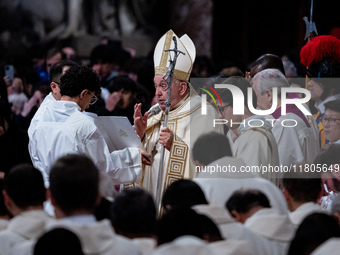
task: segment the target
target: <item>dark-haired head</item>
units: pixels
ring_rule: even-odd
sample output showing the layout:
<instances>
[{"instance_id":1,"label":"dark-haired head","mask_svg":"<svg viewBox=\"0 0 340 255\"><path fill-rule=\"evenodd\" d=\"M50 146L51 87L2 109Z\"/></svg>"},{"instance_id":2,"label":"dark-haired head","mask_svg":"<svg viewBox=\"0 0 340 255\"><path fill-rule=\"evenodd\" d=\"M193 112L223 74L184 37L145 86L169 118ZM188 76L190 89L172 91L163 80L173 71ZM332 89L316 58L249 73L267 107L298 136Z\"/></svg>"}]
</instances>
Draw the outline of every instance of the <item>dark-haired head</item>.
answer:
<instances>
[{"instance_id":1,"label":"dark-haired head","mask_svg":"<svg viewBox=\"0 0 340 255\"><path fill-rule=\"evenodd\" d=\"M340 237L340 229L335 218L326 214L320 213L315 213L306 217L302 222L296 232L295 236L291 242L288 253L288 255L293 255L297 254L302 255L308 255L312 253L318 246L330 238L335 237Z\"/></svg>"},{"instance_id":2,"label":"dark-haired head","mask_svg":"<svg viewBox=\"0 0 340 255\"><path fill-rule=\"evenodd\" d=\"M83 90L87 90L93 92L97 95L99 95L101 90L100 91L99 79L96 73L90 68L82 66L72 66L63 74L60 80L60 92L62 96L76 97L81 94Z\"/></svg>"},{"instance_id":3,"label":"dark-haired head","mask_svg":"<svg viewBox=\"0 0 340 255\"><path fill-rule=\"evenodd\" d=\"M89 213L93 213L99 194L99 172L93 162L86 155L70 154L58 159L52 167L49 175L50 182L51 200L55 207L59 208L63 215L69 216L78 211Z\"/></svg>"},{"instance_id":4,"label":"dark-haired head","mask_svg":"<svg viewBox=\"0 0 340 255\"><path fill-rule=\"evenodd\" d=\"M268 199L265 194L258 190L253 190L250 189L246 190L239 190L234 192L230 197L226 203L226 207L232 216L238 221L242 223L253 214L258 210L264 208L271 208L270 203Z\"/></svg>"},{"instance_id":5,"label":"dark-haired head","mask_svg":"<svg viewBox=\"0 0 340 255\"><path fill-rule=\"evenodd\" d=\"M56 228L47 232L40 237L36 243L34 249L34 255L47 255L45 254L54 255L61 255L59 254L68 255L82 255L84 254L82 250L81 243L77 235L70 231L66 229L62 228Z\"/></svg>"},{"instance_id":6,"label":"dark-haired head","mask_svg":"<svg viewBox=\"0 0 340 255\"><path fill-rule=\"evenodd\" d=\"M165 190L162 200L162 206L168 210L176 208L189 208L195 205L204 204L208 204L208 203L202 190L199 185L194 182L190 180L185 179L181 179L174 182Z\"/></svg>"},{"instance_id":7,"label":"dark-haired head","mask_svg":"<svg viewBox=\"0 0 340 255\"><path fill-rule=\"evenodd\" d=\"M200 164L201 165L208 165L214 161L226 156L232 156L232 154L228 139L224 135L213 132L206 134L199 137L194 144L192 152L193 153L193 157L196 163L196 165Z\"/></svg>"},{"instance_id":8,"label":"dark-haired head","mask_svg":"<svg viewBox=\"0 0 340 255\"><path fill-rule=\"evenodd\" d=\"M14 167L5 175L4 186L5 196L7 195L14 203L16 206L22 210L25 210L30 207L42 207L44 202L46 198L46 191L44 185L43 177L40 171L31 165L27 164L21 164ZM10 208L7 209L11 210Z\"/></svg>"},{"instance_id":9,"label":"dark-haired head","mask_svg":"<svg viewBox=\"0 0 340 255\"><path fill-rule=\"evenodd\" d=\"M140 237L150 237L154 234L154 230L156 222L156 209L155 204L151 195L146 191L142 189L133 189L129 190L125 190L116 197L111 206L111 220L114 227L117 233L131 238Z\"/></svg>"}]
</instances>

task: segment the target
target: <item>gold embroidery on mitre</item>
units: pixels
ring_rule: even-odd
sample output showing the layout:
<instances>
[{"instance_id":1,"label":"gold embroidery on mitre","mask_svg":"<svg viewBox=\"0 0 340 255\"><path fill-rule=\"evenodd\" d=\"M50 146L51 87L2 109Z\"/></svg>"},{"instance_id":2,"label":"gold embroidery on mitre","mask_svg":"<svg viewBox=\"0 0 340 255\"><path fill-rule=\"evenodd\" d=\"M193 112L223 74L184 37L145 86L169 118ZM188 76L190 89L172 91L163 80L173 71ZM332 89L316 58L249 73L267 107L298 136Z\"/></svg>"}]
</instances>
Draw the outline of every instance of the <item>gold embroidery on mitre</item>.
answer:
<instances>
[{"instance_id":1,"label":"gold embroidery on mitre","mask_svg":"<svg viewBox=\"0 0 340 255\"><path fill-rule=\"evenodd\" d=\"M164 51L170 49L171 44L173 35L175 33L171 30L169 30L166 34L166 36L162 52L160 63L160 67L165 67L163 68L169 69L165 66L167 66L168 58L169 58L169 54L168 50L167 52ZM163 75L165 73L164 71Z\"/></svg>"}]
</instances>

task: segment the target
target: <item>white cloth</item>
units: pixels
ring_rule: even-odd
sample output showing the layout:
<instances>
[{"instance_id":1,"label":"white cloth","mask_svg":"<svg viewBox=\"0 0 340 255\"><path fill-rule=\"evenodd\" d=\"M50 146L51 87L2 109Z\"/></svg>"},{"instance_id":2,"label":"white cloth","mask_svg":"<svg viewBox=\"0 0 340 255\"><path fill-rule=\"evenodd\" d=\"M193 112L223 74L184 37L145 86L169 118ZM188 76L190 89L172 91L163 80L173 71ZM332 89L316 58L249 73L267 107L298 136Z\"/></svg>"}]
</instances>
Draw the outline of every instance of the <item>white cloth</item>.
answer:
<instances>
[{"instance_id":1,"label":"white cloth","mask_svg":"<svg viewBox=\"0 0 340 255\"><path fill-rule=\"evenodd\" d=\"M42 210L33 210L29 211L26 211L18 215L9 221L7 229L0 232L0 255L9 255L14 247L24 242L38 238L44 231L46 225L54 221L54 219L49 216Z\"/></svg>"},{"instance_id":2,"label":"white cloth","mask_svg":"<svg viewBox=\"0 0 340 255\"><path fill-rule=\"evenodd\" d=\"M325 104L331 101L338 100L340 100L340 93L338 94L336 94L325 99L325 100L318 104L316 102L314 106L319 110L322 115L325 113L326 109Z\"/></svg>"},{"instance_id":3,"label":"white cloth","mask_svg":"<svg viewBox=\"0 0 340 255\"><path fill-rule=\"evenodd\" d=\"M194 236L190 236L189 235L185 236L181 236L169 243L166 243L158 247L152 254L155 255L181 254L190 255L215 255L215 254L212 249L208 246L206 242Z\"/></svg>"},{"instance_id":4,"label":"white cloth","mask_svg":"<svg viewBox=\"0 0 340 255\"><path fill-rule=\"evenodd\" d=\"M318 138L313 128L307 126L305 122L300 117L293 113L287 113L287 115L283 115L275 121L274 126L273 124L272 132L277 142L280 162L280 164L284 166L288 166L301 162L313 162L320 149L319 144ZM292 126L297 125L294 127L282 127L282 122L287 126ZM291 121L293 120L297 122Z\"/></svg>"},{"instance_id":5,"label":"white cloth","mask_svg":"<svg viewBox=\"0 0 340 255\"><path fill-rule=\"evenodd\" d=\"M48 179L50 168L59 157L72 153L87 155L94 163L101 172L105 173L112 178L114 184L126 183L140 180L142 169L141 157L137 148L128 148L118 151L114 151L110 155L106 142L91 118L85 115L80 111L80 107L74 102L68 101L57 101L47 105L45 110L32 135L30 155L34 166L42 172L44 177L45 186L49 186Z\"/></svg>"},{"instance_id":6,"label":"white cloth","mask_svg":"<svg viewBox=\"0 0 340 255\"><path fill-rule=\"evenodd\" d=\"M132 242L132 241L122 236L116 234L113 229L109 220L103 220L98 222L88 223L84 222L80 222L76 220L65 219L61 219L47 226L46 230L50 230L54 228L61 227L68 229L76 234L79 238L81 242L83 251L86 254L108 255L123 254L129 255L140 254L136 246Z\"/></svg>"},{"instance_id":7,"label":"white cloth","mask_svg":"<svg viewBox=\"0 0 340 255\"><path fill-rule=\"evenodd\" d=\"M288 250L290 242L294 236L296 229L289 219L288 215L283 215L278 213L275 209L271 208L265 208L261 209L255 213L245 221L244 226L248 228L258 235L261 236L271 242L273 246L275 246L278 251L281 251L277 254L285 255Z\"/></svg>"},{"instance_id":8,"label":"white cloth","mask_svg":"<svg viewBox=\"0 0 340 255\"><path fill-rule=\"evenodd\" d=\"M338 196L339 193L335 193L333 190L329 191L327 190L327 195L320 198L320 205L322 209L331 210L333 202L333 201L337 195ZM327 188L325 183L324 185L326 186L325 188Z\"/></svg>"},{"instance_id":9,"label":"white cloth","mask_svg":"<svg viewBox=\"0 0 340 255\"><path fill-rule=\"evenodd\" d=\"M153 154L153 162L152 166L144 166L142 182L136 185L148 190L155 198L158 192L163 195L163 190L169 186L173 181L185 178L192 179L194 176L195 166L190 154L193 145L197 138L203 134L214 131L223 134L222 125L218 125L214 129L212 120L217 118L217 111L211 105L207 105L207 115L202 115L201 110L201 97L197 95L191 86L190 92L194 93L190 96L188 95L182 100L169 112L168 127L174 133L172 146L169 152L166 148L165 150L164 163L163 167L164 171L161 187L162 191L157 191L157 185L161 152L161 146L159 142L159 135L164 122L164 112L162 111L148 118L148 121L143 144L149 154Z\"/></svg>"},{"instance_id":10,"label":"white cloth","mask_svg":"<svg viewBox=\"0 0 340 255\"><path fill-rule=\"evenodd\" d=\"M289 213L289 217L291 221L294 225L298 227L304 219L304 218L313 213L328 213L328 211L324 209L321 208L320 205L317 204L313 202L308 202L301 205L294 211Z\"/></svg>"},{"instance_id":11,"label":"white cloth","mask_svg":"<svg viewBox=\"0 0 340 255\"><path fill-rule=\"evenodd\" d=\"M208 244L208 247L213 250L214 253L222 255L236 255L234 254L241 255L250 255L254 254L255 255L255 253L251 251L250 247L247 241L239 240L221 240L223 241L219 241L213 242Z\"/></svg>"},{"instance_id":12,"label":"white cloth","mask_svg":"<svg viewBox=\"0 0 340 255\"><path fill-rule=\"evenodd\" d=\"M334 237L329 239L316 248L311 254L312 255L321 255L336 254L340 249L340 238L336 237Z\"/></svg>"},{"instance_id":13,"label":"white cloth","mask_svg":"<svg viewBox=\"0 0 340 255\"><path fill-rule=\"evenodd\" d=\"M10 220L0 219L0 231L6 229L8 225L9 221Z\"/></svg>"},{"instance_id":14,"label":"white cloth","mask_svg":"<svg viewBox=\"0 0 340 255\"><path fill-rule=\"evenodd\" d=\"M235 190L243 189L257 189L264 193L268 198L272 207L277 208L280 213L287 214L288 210L286 202L282 192L271 182L263 178L258 177L255 173L247 172L242 172L241 167L247 166L246 165L243 160L231 157L224 157L212 162L208 167L215 166L235 166L236 172L232 172L228 171L224 172L216 172L212 173L207 171L206 172L200 171L193 180L200 186L210 204L224 207L226 202Z\"/></svg>"},{"instance_id":15,"label":"white cloth","mask_svg":"<svg viewBox=\"0 0 340 255\"><path fill-rule=\"evenodd\" d=\"M232 147L235 142L237 138L237 136L233 131L229 129L226 136L227 137L231 148L232 148Z\"/></svg>"},{"instance_id":16,"label":"white cloth","mask_svg":"<svg viewBox=\"0 0 340 255\"><path fill-rule=\"evenodd\" d=\"M109 96L110 96L110 92L107 88L101 87L101 96L105 102L106 102Z\"/></svg>"},{"instance_id":17,"label":"white cloth","mask_svg":"<svg viewBox=\"0 0 340 255\"><path fill-rule=\"evenodd\" d=\"M332 144L340 144L340 139L339 139Z\"/></svg>"},{"instance_id":18,"label":"white cloth","mask_svg":"<svg viewBox=\"0 0 340 255\"><path fill-rule=\"evenodd\" d=\"M21 113L23 109L25 104L28 100L28 98L23 92L21 93L15 93L8 96L8 102L12 104L12 110L17 114Z\"/></svg>"},{"instance_id":19,"label":"white cloth","mask_svg":"<svg viewBox=\"0 0 340 255\"><path fill-rule=\"evenodd\" d=\"M157 243L155 239L153 238L148 238L144 237L146 238L135 238L130 240L138 247L138 248L142 255L151 255L154 250L156 249Z\"/></svg>"},{"instance_id":20,"label":"white cloth","mask_svg":"<svg viewBox=\"0 0 340 255\"><path fill-rule=\"evenodd\" d=\"M233 149L233 155L237 158L241 158L249 166L279 166L279 159L278 148L277 143L271 131L271 125L264 117L255 115L244 120L244 124L240 124L238 129L239 135L232 147ZM280 179L280 173L268 171L260 176L263 177L273 182L278 186ZM251 127L253 126L261 126L259 127Z\"/></svg>"},{"instance_id":21,"label":"white cloth","mask_svg":"<svg viewBox=\"0 0 340 255\"><path fill-rule=\"evenodd\" d=\"M260 254L264 255L266 254L270 255L277 254L277 247L272 243L266 239L256 234L244 226L240 223L236 222L224 208L219 206L203 205L197 205L192 208L199 213L207 216L211 218L218 226L220 230L222 237L228 240L242 240L246 241L249 245L250 249L256 254Z\"/></svg>"},{"instance_id":22,"label":"white cloth","mask_svg":"<svg viewBox=\"0 0 340 255\"><path fill-rule=\"evenodd\" d=\"M38 122L42 119L47 106L48 105L51 103L56 102L56 100L53 96L51 91L44 99L37 110L30 123L30 125L28 129L28 135L31 142L32 136ZM30 149L30 144L29 147Z\"/></svg>"}]
</instances>

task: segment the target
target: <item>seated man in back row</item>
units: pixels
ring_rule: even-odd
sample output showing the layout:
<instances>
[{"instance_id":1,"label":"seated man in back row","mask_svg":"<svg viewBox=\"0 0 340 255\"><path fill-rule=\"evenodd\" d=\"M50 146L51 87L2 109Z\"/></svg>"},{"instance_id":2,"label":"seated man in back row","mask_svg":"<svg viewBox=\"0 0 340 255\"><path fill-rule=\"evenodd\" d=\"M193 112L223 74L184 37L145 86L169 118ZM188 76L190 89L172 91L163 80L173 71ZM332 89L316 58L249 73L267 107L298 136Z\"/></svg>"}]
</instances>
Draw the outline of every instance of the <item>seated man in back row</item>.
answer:
<instances>
[{"instance_id":1,"label":"seated man in back row","mask_svg":"<svg viewBox=\"0 0 340 255\"><path fill-rule=\"evenodd\" d=\"M71 153L84 154L91 158L99 170L112 178L114 184L127 183L140 180L142 168L142 163L150 164L149 155L137 148L129 148L119 151L114 151L110 153L107 145L102 135L91 119L82 113L87 108L97 100L96 94L100 94L100 88L97 75L90 68L79 66L73 66L66 71L61 78L60 87L61 99L46 106L46 108L32 135L31 155L34 166L40 170L44 175L45 185L49 186L48 179L50 168L55 161L62 156ZM141 154L145 156L141 158Z\"/></svg>"},{"instance_id":2,"label":"seated man in back row","mask_svg":"<svg viewBox=\"0 0 340 255\"><path fill-rule=\"evenodd\" d=\"M271 182L249 171L245 171L247 165L242 159L232 157L232 155L228 140L224 135L215 133L206 134L197 139L193 148L193 156L196 166L196 176L193 180L201 187L204 192L207 199L211 205L223 206L233 192L239 189L257 189L264 193L268 198L272 207L277 209L282 214L287 214L288 209L282 192Z\"/></svg>"}]
</instances>

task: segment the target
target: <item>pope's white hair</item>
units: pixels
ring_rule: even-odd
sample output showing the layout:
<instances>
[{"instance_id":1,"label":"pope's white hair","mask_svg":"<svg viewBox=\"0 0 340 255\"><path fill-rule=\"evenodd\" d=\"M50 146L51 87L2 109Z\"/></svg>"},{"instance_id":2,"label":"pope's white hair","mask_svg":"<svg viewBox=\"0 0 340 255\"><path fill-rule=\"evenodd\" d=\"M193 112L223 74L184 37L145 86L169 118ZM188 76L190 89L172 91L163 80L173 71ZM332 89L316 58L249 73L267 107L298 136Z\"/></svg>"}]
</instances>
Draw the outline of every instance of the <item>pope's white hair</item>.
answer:
<instances>
[{"instance_id":1,"label":"pope's white hair","mask_svg":"<svg viewBox=\"0 0 340 255\"><path fill-rule=\"evenodd\" d=\"M281 93L281 88L284 87L289 87L289 83L284 75L280 70L276 69L265 69L258 73L253 77L252 82L253 84L256 80L258 81L257 86L258 91L261 93L265 92L267 89L272 90L275 86L278 90L278 94L280 97Z\"/></svg>"}]
</instances>

